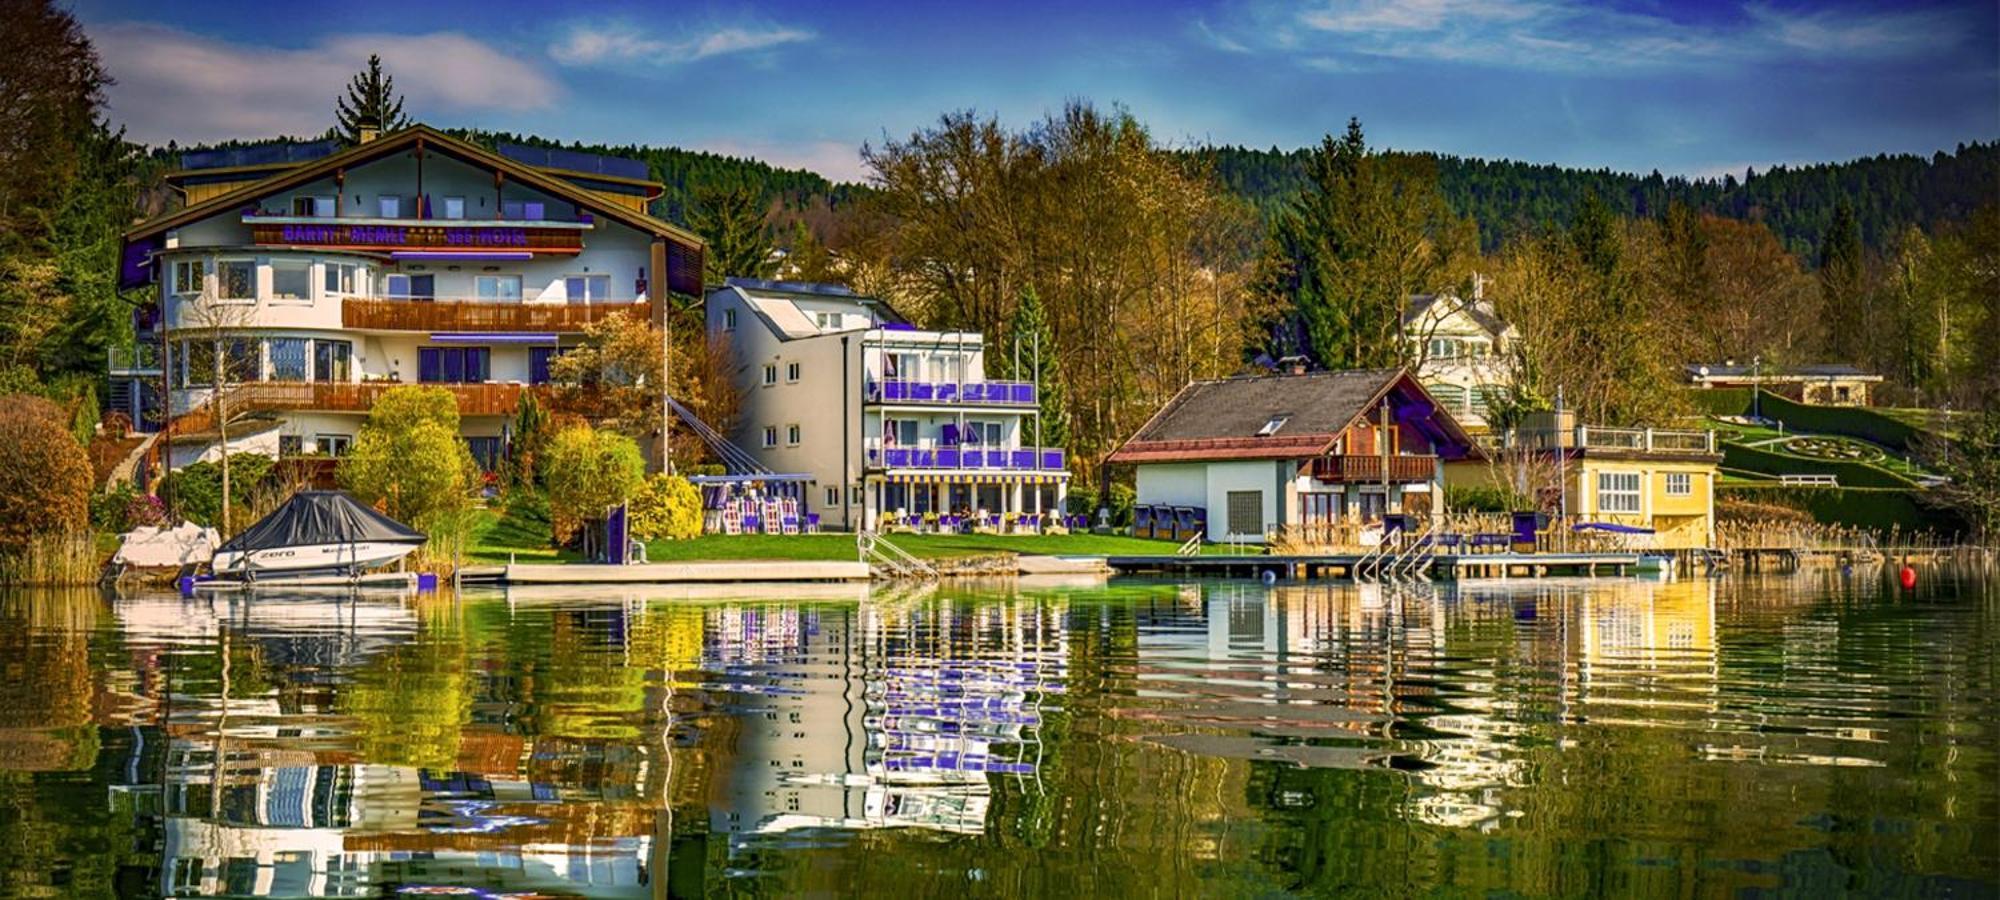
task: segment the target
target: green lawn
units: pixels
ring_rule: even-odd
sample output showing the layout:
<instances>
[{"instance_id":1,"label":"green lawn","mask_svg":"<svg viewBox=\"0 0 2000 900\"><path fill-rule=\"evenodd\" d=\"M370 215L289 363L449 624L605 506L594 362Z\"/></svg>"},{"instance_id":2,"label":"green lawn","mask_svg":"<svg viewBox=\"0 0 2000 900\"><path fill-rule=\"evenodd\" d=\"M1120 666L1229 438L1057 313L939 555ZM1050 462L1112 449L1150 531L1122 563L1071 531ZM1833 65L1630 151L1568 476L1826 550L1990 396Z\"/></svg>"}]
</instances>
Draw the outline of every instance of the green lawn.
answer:
<instances>
[{"instance_id":1,"label":"green lawn","mask_svg":"<svg viewBox=\"0 0 2000 900\"><path fill-rule=\"evenodd\" d=\"M895 534L886 537L892 544L926 560L1010 553L1056 555L1169 554L1176 550L1176 543L1112 535L984 535ZM857 557L853 534L826 533L809 535L707 535L686 541L655 541L648 544L649 562L740 559L820 560L850 560ZM546 506L535 495L515 494L504 510L480 510L467 556L476 563L557 562L577 559L575 554L548 546L551 532ZM1208 547L1206 552L1228 552L1228 547Z\"/></svg>"}]
</instances>

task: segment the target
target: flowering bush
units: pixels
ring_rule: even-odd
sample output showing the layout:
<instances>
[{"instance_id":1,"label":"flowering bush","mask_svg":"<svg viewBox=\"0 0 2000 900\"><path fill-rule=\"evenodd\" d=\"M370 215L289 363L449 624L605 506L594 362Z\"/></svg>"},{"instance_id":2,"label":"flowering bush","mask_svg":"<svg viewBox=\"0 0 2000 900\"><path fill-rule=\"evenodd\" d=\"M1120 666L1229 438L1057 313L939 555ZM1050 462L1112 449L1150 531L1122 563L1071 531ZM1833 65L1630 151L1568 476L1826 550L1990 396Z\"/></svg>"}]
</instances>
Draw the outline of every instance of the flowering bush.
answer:
<instances>
[{"instance_id":1,"label":"flowering bush","mask_svg":"<svg viewBox=\"0 0 2000 900\"><path fill-rule=\"evenodd\" d=\"M702 502L699 490L687 478L661 473L648 478L643 488L631 498L629 506L631 533L641 540L683 540L699 536L702 525Z\"/></svg>"}]
</instances>

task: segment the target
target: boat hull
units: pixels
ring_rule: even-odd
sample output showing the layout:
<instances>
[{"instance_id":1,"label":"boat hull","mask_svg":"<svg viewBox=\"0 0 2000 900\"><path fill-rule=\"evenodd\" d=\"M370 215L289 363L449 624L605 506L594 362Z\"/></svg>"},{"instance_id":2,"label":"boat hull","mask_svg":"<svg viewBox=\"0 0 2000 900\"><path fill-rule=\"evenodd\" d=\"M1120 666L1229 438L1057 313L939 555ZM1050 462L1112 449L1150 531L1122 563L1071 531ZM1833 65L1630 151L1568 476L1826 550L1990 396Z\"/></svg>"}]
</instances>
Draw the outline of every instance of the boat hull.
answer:
<instances>
[{"instance_id":1,"label":"boat hull","mask_svg":"<svg viewBox=\"0 0 2000 900\"><path fill-rule=\"evenodd\" d=\"M216 574L251 577L301 574L311 572L348 572L378 567L398 561L418 548L420 544L399 542L359 542L351 543L303 545L267 548L247 552L229 551L217 553L211 566Z\"/></svg>"}]
</instances>

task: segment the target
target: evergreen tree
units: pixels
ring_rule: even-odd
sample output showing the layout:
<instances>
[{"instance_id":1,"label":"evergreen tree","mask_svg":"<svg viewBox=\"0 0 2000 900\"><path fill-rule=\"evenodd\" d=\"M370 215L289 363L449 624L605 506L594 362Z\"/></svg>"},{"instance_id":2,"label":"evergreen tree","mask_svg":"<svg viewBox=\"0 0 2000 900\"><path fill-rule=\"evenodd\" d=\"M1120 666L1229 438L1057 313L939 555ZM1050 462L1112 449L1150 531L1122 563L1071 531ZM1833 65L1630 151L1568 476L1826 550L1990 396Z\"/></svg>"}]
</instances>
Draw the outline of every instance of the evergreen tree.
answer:
<instances>
[{"instance_id":1,"label":"evergreen tree","mask_svg":"<svg viewBox=\"0 0 2000 900\"><path fill-rule=\"evenodd\" d=\"M1042 447L1067 447L1069 435L1066 391L1058 363L1058 348L1044 307L1033 287L1024 289L1013 313L1009 329L1014 345L1003 349L1010 354L1008 367L1014 380L1039 383L1038 403L1040 412L1039 436L1027 434L1023 442L1037 440ZM1018 355L1018 366L1012 363L1013 355Z\"/></svg>"},{"instance_id":2,"label":"evergreen tree","mask_svg":"<svg viewBox=\"0 0 2000 900\"><path fill-rule=\"evenodd\" d=\"M725 187L707 187L697 192L695 205L689 210L688 225L706 241L704 279L711 285L720 285L726 277L769 278L776 269L771 231L766 216L766 203L761 191L749 184L737 184Z\"/></svg>"},{"instance_id":3,"label":"evergreen tree","mask_svg":"<svg viewBox=\"0 0 2000 900\"><path fill-rule=\"evenodd\" d=\"M388 132L404 127L410 122L403 112L403 99L394 91L393 78L384 72L378 55L370 54L365 70L352 77L345 98L337 98L337 128L349 145L359 143L365 130Z\"/></svg>"},{"instance_id":4,"label":"evergreen tree","mask_svg":"<svg viewBox=\"0 0 2000 900\"><path fill-rule=\"evenodd\" d=\"M1865 274L1860 227L1850 203L1843 199L1835 208L1833 218L1822 240L1819 269L1827 353L1833 360L1856 363L1864 362L1869 340Z\"/></svg>"}]
</instances>

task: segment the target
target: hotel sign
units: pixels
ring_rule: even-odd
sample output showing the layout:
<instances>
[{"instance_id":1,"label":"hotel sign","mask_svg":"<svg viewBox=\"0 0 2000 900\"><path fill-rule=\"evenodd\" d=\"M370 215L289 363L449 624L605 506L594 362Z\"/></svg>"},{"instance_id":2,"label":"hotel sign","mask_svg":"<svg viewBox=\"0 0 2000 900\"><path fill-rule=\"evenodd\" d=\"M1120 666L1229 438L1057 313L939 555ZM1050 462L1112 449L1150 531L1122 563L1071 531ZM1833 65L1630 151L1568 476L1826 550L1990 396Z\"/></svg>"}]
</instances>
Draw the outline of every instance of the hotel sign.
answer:
<instances>
[{"instance_id":1,"label":"hotel sign","mask_svg":"<svg viewBox=\"0 0 2000 900\"><path fill-rule=\"evenodd\" d=\"M558 253L573 253L582 250L581 231L574 229L512 226L445 225L314 224L252 223L253 242L260 245L313 246L357 250L397 251L410 250L452 251L498 250Z\"/></svg>"}]
</instances>

